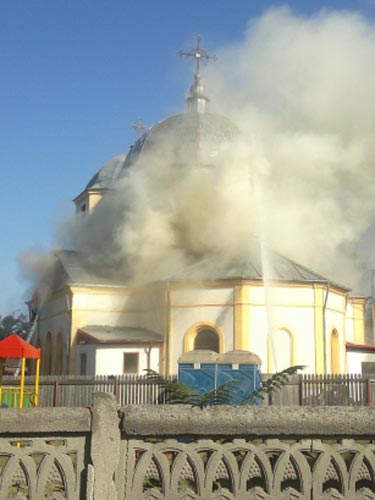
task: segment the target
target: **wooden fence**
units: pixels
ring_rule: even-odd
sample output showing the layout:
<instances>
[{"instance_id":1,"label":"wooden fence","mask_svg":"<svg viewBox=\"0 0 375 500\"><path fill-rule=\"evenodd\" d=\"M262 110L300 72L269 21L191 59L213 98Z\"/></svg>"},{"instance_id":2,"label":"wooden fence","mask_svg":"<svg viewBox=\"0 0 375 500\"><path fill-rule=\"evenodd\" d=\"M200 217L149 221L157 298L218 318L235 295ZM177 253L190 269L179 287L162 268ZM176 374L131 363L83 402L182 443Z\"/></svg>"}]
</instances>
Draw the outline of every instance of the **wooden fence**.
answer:
<instances>
[{"instance_id":1,"label":"wooden fence","mask_svg":"<svg viewBox=\"0 0 375 500\"><path fill-rule=\"evenodd\" d=\"M312 406L357 406L370 405L375 402L375 380L358 375L349 375L342 374L338 375L304 375L302 380L301 395L301 405Z\"/></svg>"},{"instance_id":2,"label":"wooden fence","mask_svg":"<svg viewBox=\"0 0 375 500\"><path fill-rule=\"evenodd\" d=\"M84 407L91 406L93 393L98 391L114 394L119 405L166 404L163 395L164 391L157 383L147 380L145 376L131 375L117 376L40 376L39 406L52 407ZM375 404L375 378L366 378L360 375L342 375L293 375L283 387L275 391L263 400L263 405L284 406L363 406ZM14 377L4 377L3 382L4 389L16 385ZM26 377L26 389L31 396L34 382L34 377ZM175 380L177 376L168 376L169 380ZM271 375L262 375L264 381Z\"/></svg>"}]
</instances>

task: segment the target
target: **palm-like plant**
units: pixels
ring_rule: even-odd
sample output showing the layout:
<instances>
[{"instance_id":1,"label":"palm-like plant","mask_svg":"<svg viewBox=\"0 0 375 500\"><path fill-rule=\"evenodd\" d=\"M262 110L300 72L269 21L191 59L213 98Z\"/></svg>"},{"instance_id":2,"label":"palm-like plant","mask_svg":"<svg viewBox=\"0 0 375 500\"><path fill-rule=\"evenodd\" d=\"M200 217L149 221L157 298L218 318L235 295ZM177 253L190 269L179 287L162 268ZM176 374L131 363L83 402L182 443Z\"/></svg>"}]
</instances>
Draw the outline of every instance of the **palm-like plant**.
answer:
<instances>
[{"instance_id":1,"label":"palm-like plant","mask_svg":"<svg viewBox=\"0 0 375 500\"><path fill-rule=\"evenodd\" d=\"M167 404L185 404L202 408L207 406L218 405L226 405L231 404L231 400L234 391L236 391L241 381L234 379L230 379L223 384L202 394L186 384L177 380L168 380L153 370L146 369L146 379L157 383L164 391L163 396ZM281 371L274 374L258 388L254 390L251 394L245 397L241 402L243 405L256 402L260 399L264 399L265 395L269 394L283 386L288 380L291 375L304 368L302 365L296 365Z\"/></svg>"}]
</instances>

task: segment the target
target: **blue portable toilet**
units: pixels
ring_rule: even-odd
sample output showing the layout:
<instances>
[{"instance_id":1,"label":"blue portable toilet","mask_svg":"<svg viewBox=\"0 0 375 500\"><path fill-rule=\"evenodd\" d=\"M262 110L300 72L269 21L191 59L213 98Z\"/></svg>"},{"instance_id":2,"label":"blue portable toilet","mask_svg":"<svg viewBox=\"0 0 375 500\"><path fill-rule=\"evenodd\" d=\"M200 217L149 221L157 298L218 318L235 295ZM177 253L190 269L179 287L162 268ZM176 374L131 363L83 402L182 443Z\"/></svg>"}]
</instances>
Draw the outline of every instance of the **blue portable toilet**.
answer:
<instances>
[{"instance_id":1,"label":"blue portable toilet","mask_svg":"<svg viewBox=\"0 0 375 500\"><path fill-rule=\"evenodd\" d=\"M241 383L233 385L233 393L230 399L231 404L239 404L243 399L261 386L261 375L260 371L261 361L257 355L248 351L240 350L230 351L222 355L212 351L204 350L195 350L183 354L178 361L178 379L188 385L201 394L221 385L232 379L237 380ZM249 403L250 405L259 404L261 400Z\"/></svg>"},{"instance_id":2,"label":"blue portable toilet","mask_svg":"<svg viewBox=\"0 0 375 500\"><path fill-rule=\"evenodd\" d=\"M231 404L239 404L256 389L260 388L261 384L261 374L260 370L261 362L260 357L250 351L240 350L235 350L222 354L217 361L217 387L231 379L235 379L241 382L233 387L233 394L231 397ZM260 400L247 403L252 405L261 404Z\"/></svg>"},{"instance_id":3,"label":"blue portable toilet","mask_svg":"<svg viewBox=\"0 0 375 500\"><path fill-rule=\"evenodd\" d=\"M209 350L195 350L184 353L178 360L178 380L191 387L199 393L203 394L218 385L215 380L217 376L217 362L220 355L216 352Z\"/></svg>"}]
</instances>

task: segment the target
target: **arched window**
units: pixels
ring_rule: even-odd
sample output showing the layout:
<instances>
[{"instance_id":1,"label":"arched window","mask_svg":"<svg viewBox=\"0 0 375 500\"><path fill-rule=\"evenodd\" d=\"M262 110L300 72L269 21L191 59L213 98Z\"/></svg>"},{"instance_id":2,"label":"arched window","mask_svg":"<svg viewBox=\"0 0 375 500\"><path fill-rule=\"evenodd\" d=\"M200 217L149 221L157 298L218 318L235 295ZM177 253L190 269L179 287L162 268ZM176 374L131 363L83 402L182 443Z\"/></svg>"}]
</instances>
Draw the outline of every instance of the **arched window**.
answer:
<instances>
[{"instance_id":1,"label":"arched window","mask_svg":"<svg viewBox=\"0 0 375 500\"><path fill-rule=\"evenodd\" d=\"M198 329L194 341L194 350L199 349L204 349L213 351L218 353L220 352L219 347L219 338L217 332L211 329L207 328L201 328L203 329Z\"/></svg>"},{"instance_id":2,"label":"arched window","mask_svg":"<svg viewBox=\"0 0 375 500\"><path fill-rule=\"evenodd\" d=\"M43 370L43 374L48 375L52 374L51 373L52 367L52 336L51 332L48 332L46 338L44 350L44 353L42 350Z\"/></svg>"},{"instance_id":3,"label":"arched window","mask_svg":"<svg viewBox=\"0 0 375 500\"><path fill-rule=\"evenodd\" d=\"M340 373L340 361L339 342L339 338L338 333L336 329L333 329L331 333L331 343L330 341L331 347L331 373L334 374Z\"/></svg>"},{"instance_id":4,"label":"arched window","mask_svg":"<svg viewBox=\"0 0 375 500\"><path fill-rule=\"evenodd\" d=\"M64 373L63 372L63 368L64 350L64 337L62 332L59 332L58 337L57 335L55 354L55 374L59 375Z\"/></svg>"},{"instance_id":5,"label":"arched window","mask_svg":"<svg viewBox=\"0 0 375 500\"><path fill-rule=\"evenodd\" d=\"M225 340L224 335L220 328L214 323L204 321L206 322L199 322L191 326L185 333L183 341L183 352L187 352L200 349L207 350L211 350L218 353L223 353L225 346Z\"/></svg>"}]
</instances>

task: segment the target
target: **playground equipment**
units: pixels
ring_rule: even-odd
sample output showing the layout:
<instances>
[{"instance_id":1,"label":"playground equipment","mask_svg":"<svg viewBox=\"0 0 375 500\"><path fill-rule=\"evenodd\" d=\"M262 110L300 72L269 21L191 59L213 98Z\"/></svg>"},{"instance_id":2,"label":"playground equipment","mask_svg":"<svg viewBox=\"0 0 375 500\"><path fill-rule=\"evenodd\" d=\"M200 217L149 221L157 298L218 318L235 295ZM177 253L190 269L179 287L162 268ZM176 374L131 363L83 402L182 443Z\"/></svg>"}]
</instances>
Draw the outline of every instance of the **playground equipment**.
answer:
<instances>
[{"instance_id":1,"label":"playground equipment","mask_svg":"<svg viewBox=\"0 0 375 500\"><path fill-rule=\"evenodd\" d=\"M16 334L11 334L0 342L0 404L3 405L18 408L22 408L25 406L36 406L38 403L39 377L40 369L40 361L41 349L34 347ZM21 359L20 382L19 387L15 386L3 386L3 373L4 359L8 358ZM25 391L25 383L26 359L36 359L35 376L34 391Z\"/></svg>"}]
</instances>

